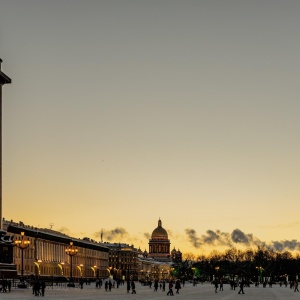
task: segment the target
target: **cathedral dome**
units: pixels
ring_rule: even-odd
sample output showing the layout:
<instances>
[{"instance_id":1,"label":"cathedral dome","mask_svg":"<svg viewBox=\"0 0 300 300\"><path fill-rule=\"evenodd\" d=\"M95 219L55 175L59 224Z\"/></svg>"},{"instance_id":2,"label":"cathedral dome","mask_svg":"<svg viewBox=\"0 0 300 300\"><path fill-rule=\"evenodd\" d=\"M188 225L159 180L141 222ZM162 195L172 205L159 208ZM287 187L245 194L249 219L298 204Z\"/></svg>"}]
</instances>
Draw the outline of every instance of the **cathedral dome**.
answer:
<instances>
[{"instance_id":1,"label":"cathedral dome","mask_svg":"<svg viewBox=\"0 0 300 300\"><path fill-rule=\"evenodd\" d=\"M154 240L168 240L168 234L166 230L162 227L162 223L160 219L158 222L158 227L154 229L153 233L152 231L151 239Z\"/></svg>"}]
</instances>

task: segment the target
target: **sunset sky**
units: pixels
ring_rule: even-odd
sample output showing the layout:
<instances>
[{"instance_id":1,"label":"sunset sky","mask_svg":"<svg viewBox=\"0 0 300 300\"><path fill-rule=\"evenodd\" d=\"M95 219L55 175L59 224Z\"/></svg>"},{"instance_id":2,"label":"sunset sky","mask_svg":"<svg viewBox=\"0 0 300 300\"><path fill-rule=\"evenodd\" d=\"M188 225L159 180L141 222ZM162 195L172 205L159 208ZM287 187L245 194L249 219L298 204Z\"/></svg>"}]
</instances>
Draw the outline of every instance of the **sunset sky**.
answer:
<instances>
[{"instance_id":1,"label":"sunset sky","mask_svg":"<svg viewBox=\"0 0 300 300\"><path fill-rule=\"evenodd\" d=\"M161 217L163 227L168 231L171 244L183 252L199 253L222 246L241 245L250 246L265 242L271 245L281 245L281 249L300 249L299 201L300 197L300 103L299 98L300 58L300 0L256 0L105 0L50 0L0 0L0 56L3 60L2 71L12 79L12 84L3 86L3 218L47 229L53 223L53 229L81 238L86 236L98 240L103 229L105 241L129 243L148 250L148 239Z\"/></svg>"}]
</instances>

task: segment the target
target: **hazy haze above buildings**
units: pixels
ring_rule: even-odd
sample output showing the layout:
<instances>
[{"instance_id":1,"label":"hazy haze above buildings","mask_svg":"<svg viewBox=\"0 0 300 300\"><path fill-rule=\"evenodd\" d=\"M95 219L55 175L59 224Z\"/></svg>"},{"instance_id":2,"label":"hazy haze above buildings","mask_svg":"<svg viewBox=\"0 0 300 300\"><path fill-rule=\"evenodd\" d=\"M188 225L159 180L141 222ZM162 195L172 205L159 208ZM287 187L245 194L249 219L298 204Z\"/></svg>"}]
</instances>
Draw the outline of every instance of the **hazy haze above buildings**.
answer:
<instances>
[{"instance_id":1,"label":"hazy haze above buildings","mask_svg":"<svg viewBox=\"0 0 300 300\"><path fill-rule=\"evenodd\" d=\"M147 248L148 239L160 216L164 228L168 230L172 248L198 253L207 246L246 244L253 245L262 242L293 240L295 247L299 247L300 149L299 87L300 69L299 53L300 1L222 1L179 1L175 0L155 1L76 1L0 0L0 56L3 60L2 71L12 78L12 84L3 87L3 217L31 225L47 228L53 222L53 228L78 237L100 238L102 228L105 240L131 242L137 247Z\"/></svg>"}]
</instances>

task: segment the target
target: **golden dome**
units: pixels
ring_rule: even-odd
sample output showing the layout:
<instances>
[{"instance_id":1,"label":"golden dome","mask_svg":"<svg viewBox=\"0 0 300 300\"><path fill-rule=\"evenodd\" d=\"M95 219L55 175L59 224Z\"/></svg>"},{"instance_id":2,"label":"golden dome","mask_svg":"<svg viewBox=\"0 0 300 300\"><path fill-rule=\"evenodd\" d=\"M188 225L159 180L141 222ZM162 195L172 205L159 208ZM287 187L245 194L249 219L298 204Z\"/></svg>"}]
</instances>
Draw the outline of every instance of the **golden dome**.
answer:
<instances>
[{"instance_id":1,"label":"golden dome","mask_svg":"<svg viewBox=\"0 0 300 300\"><path fill-rule=\"evenodd\" d=\"M162 227L162 223L160 219L159 219L158 223L158 227L154 229L153 233L152 231L151 239L154 240L168 240L168 234L166 230Z\"/></svg>"}]
</instances>

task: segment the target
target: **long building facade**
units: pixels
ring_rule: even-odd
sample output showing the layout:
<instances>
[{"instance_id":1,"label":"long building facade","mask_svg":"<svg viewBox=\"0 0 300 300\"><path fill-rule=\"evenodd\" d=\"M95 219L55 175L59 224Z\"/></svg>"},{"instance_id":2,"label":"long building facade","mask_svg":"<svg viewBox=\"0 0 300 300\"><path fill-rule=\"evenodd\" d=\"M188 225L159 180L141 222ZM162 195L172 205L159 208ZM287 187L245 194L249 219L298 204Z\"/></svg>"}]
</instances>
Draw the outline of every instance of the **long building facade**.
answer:
<instances>
[{"instance_id":1,"label":"long building facade","mask_svg":"<svg viewBox=\"0 0 300 300\"><path fill-rule=\"evenodd\" d=\"M56 231L48 229L40 229L30 226L26 226L22 223L6 222L4 220L3 225L8 235L13 235L15 241L20 240L23 238L29 241L29 247L23 250L23 273L25 277L35 276L59 278L61 279L70 277L71 269L71 258L65 251L72 241L77 250L77 254L72 257L72 274L74 279L79 278L107 278L109 275L108 261L109 257L109 248L100 243L89 240L72 238ZM14 246L13 261L16 266L18 275L21 275L22 269L22 250Z\"/></svg>"}]
</instances>

